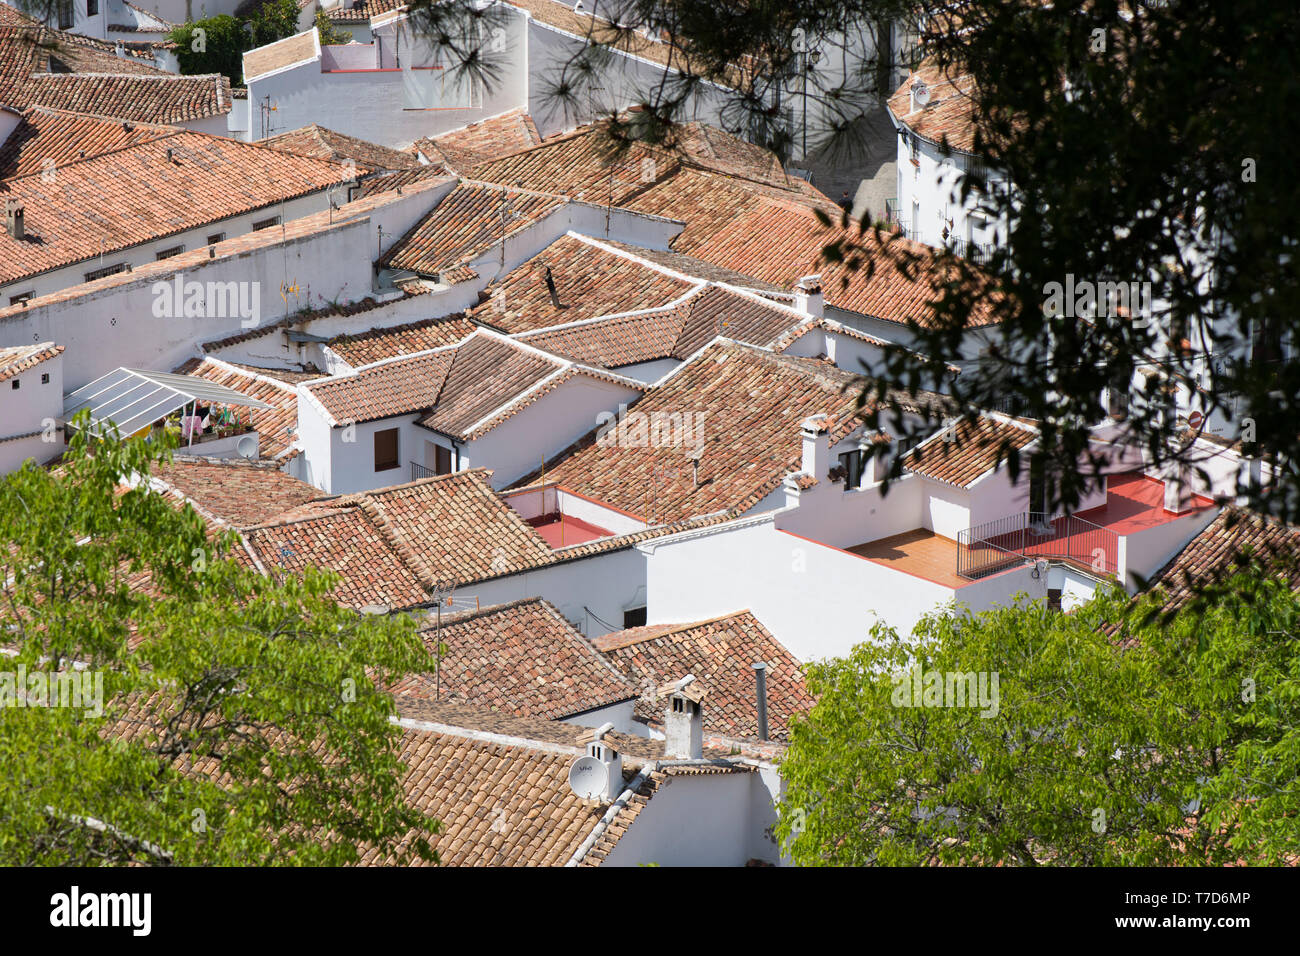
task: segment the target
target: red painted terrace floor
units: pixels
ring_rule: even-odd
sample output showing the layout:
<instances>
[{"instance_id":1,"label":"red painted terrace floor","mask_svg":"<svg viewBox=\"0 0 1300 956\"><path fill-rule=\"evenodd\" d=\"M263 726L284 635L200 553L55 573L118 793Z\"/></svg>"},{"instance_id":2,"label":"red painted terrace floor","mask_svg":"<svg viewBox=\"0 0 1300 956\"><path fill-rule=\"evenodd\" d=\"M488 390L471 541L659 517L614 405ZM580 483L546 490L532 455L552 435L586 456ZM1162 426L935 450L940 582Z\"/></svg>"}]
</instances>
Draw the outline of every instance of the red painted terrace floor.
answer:
<instances>
[{"instance_id":1,"label":"red painted terrace floor","mask_svg":"<svg viewBox=\"0 0 1300 956\"><path fill-rule=\"evenodd\" d=\"M528 523L538 531L549 547L553 549L575 545L611 536L611 531L571 516L554 513L528 520Z\"/></svg>"},{"instance_id":2,"label":"red painted terrace floor","mask_svg":"<svg viewBox=\"0 0 1300 956\"><path fill-rule=\"evenodd\" d=\"M1077 514L1079 518L1113 531L1119 535L1127 535L1166 523L1188 514L1198 512L1214 506L1213 501L1202 496L1194 496L1187 510L1179 514L1164 509L1164 482L1136 472L1108 476L1106 504Z\"/></svg>"}]
</instances>

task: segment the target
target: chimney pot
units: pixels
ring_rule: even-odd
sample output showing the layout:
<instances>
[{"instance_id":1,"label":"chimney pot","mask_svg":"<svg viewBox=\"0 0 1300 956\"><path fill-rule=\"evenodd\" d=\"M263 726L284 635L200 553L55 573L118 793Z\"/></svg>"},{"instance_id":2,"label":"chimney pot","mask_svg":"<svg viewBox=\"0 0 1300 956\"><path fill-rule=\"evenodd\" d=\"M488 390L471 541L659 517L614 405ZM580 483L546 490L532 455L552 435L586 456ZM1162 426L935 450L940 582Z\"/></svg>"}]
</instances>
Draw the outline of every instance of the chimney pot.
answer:
<instances>
[{"instance_id":1,"label":"chimney pot","mask_svg":"<svg viewBox=\"0 0 1300 956\"><path fill-rule=\"evenodd\" d=\"M695 677L689 674L663 690L667 693L668 701L665 717L665 755L670 758L687 759L701 759L703 752L702 711L701 702L704 696L703 689L691 685L695 684Z\"/></svg>"},{"instance_id":2,"label":"chimney pot","mask_svg":"<svg viewBox=\"0 0 1300 956\"><path fill-rule=\"evenodd\" d=\"M830 438L825 414L820 414L804 420L801 425L802 451L801 470L819 481L825 480L830 470Z\"/></svg>"},{"instance_id":3,"label":"chimney pot","mask_svg":"<svg viewBox=\"0 0 1300 956\"><path fill-rule=\"evenodd\" d=\"M800 311L819 318L824 317L824 298L820 274L813 274L800 278L794 287L794 307Z\"/></svg>"},{"instance_id":4,"label":"chimney pot","mask_svg":"<svg viewBox=\"0 0 1300 956\"><path fill-rule=\"evenodd\" d=\"M20 240L25 237L25 207L21 200L14 199L7 199L5 206L6 230L12 238Z\"/></svg>"}]
</instances>

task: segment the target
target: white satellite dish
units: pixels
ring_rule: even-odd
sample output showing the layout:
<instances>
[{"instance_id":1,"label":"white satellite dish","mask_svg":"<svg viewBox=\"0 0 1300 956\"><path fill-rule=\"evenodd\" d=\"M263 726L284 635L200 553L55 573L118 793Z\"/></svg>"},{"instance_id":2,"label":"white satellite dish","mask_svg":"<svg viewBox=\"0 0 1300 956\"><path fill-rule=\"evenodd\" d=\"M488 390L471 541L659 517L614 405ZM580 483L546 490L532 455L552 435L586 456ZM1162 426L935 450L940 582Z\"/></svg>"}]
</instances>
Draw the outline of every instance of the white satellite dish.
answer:
<instances>
[{"instance_id":1,"label":"white satellite dish","mask_svg":"<svg viewBox=\"0 0 1300 956\"><path fill-rule=\"evenodd\" d=\"M569 785L576 795L584 799L600 799L607 792L608 776L609 771L605 763L595 757L588 755L577 758L571 766L568 778Z\"/></svg>"},{"instance_id":2,"label":"white satellite dish","mask_svg":"<svg viewBox=\"0 0 1300 956\"><path fill-rule=\"evenodd\" d=\"M918 80L913 85L912 92L914 101L918 106L923 107L929 103L931 98L931 92L924 82Z\"/></svg>"},{"instance_id":3,"label":"white satellite dish","mask_svg":"<svg viewBox=\"0 0 1300 956\"><path fill-rule=\"evenodd\" d=\"M245 435L239 439L236 448L238 454L245 459L252 459L257 455L258 445L256 438L250 435Z\"/></svg>"}]
</instances>

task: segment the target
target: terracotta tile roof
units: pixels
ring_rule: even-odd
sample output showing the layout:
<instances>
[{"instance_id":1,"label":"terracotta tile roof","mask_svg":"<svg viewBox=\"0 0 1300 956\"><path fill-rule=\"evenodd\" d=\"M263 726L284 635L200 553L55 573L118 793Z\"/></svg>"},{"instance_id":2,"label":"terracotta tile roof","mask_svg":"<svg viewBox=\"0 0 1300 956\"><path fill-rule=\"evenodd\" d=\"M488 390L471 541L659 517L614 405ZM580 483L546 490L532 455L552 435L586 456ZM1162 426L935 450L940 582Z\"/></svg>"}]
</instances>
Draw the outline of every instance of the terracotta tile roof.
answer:
<instances>
[{"instance_id":1,"label":"terracotta tile roof","mask_svg":"<svg viewBox=\"0 0 1300 956\"><path fill-rule=\"evenodd\" d=\"M20 374L41 363L64 352L64 346L49 342L26 346L0 347L0 382Z\"/></svg>"},{"instance_id":2,"label":"terracotta tile roof","mask_svg":"<svg viewBox=\"0 0 1300 956\"><path fill-rule=\"evenodd\" d=\"M630 209L686 220L688 226L672 243L676 251L789 288L804 275L820 273L827 304L904 325L911 318L924 326L933 322L931 304L955 275L953 266L942 268L930 264L935 251L892 232L878 236L875 231L823 226L816 218L817 203L775 197L689 169L627 203ZM837 239L861 246L863 263L858 270L851 270L841 263L826 263L822 257L823 248ZM989 304L981 301L967 321L971 328L995 321ZM986 286L990 280L974 271L974 281ZM839 222L840 210L831 213L832 224Z\"/></svg>"},{"instance_id":3,"label":"terracotta tile roof","mask_svg":"<svg viewBox=\"0 0 1300 956\"><path fill-rule=\"evenodd\" d=\"M264 463L237 461L222 461L177 454L171 463L156 467L151 476L194 505L206 519L239 528L261 524L320 495L317 489L279 470L277 466Z\"/></svg>"},{"instance_id":4,"label":"terracotta tile roof","mask_svg":"<svg viewBox=\"0 0 1300 956\"><path fill-rule=\"evenodd\" d=\"M339 161L351 159L366 170L415 170L424 168L415 157L408 153L393 149L328 129L317 124L311 124L291 131L278 134L259 141L261 145L312 158Z\"/></svg>"},{"instance_id":5,"label":"terracotta tile roof","mask_svg":"<svg viewBox=\"0 0 1300 956\"><path fill-rule=\"evenodd\" d=\"M177 132L177 127L157 124L127 123L117 119L34 106L24 110L22 119L0 146L0 179L42 171L49 162L56 166Z\"/></svg>"},{"instance_id":6,"label":"terracotta tile roof","mask_svg":"<svg viewBox=\"0 0 1300 956\"><path fill-rule=\"evenodd\" d=\"M319 57L319 47L316 29L313 27L308 30L242 53L244 84L281 69Z\"/></svg>"},{"instance_id":7,"label":"terracotta tile roof","mask_svg":"<svg viewBox=\"0 0 1300 956\"><path fill-rule=\"evenodd\" d=\"M356 194L357 198L366 198L379 193L394 191L399 193L419 183L441 179L448 175L447 169L441 164L436 164L373 174L363 178L360 183L360 191Z\"/></svg>"},{"instance_id":8,"label":"terracotta tile roof","mask_svg":"<svg viewBox=\"0 0 1300 956\"><path fill-rule=\"evenodd\" d=\"M1022 450L1038 437L1037 430L1030 426L1007 418L984 415L973 421L963 419L954 426L928 438L906 455L902 462L909 471L965 489L993 469L999 457L1005 458L1008 449Z\"/></svg>"},{"instance_id":9,"label":"terracotta tile roof","mask_svg":"<svg viewBox=\"0 0 1300 956\"><path fill-rule=\"evenodd\" d=\"M40 23L7 3L0 2L0 27L39 27Z\"/></svg>"},{"instance_id":10,"label":"terracotta tile roof","mask_svg":"<svg viewBox=\"0 0 1300 956\"><path fill-rule=\"evenodd\" d=\"M816 220L815 211L820 210L838 224L842 211L828 199L798 179L787 179L772 154L699 124L691 125L674 151L634 144L622 155L614 155L596 127L587 127L516 154L476 166L471 174L481 180L516 183L686 222L686 228L672 243L674 252L786 289L804 275L821 272L828 304L901 324L912 318L926 325L938 288L952 279L952 270L932 266L930 248L891 234L883 239L851 227L848 238L864 245L864 267L860 271L822 261L822 250L833 240L846 238L838 227L826 228ZM992 311L980 304L968 321L972 327L992 322ZM977 272L972 282L988 282ZM654 160L648 171L642 164L645 159Z\"/></svg>"},{"instance_id":11,"label":"terracotta tile roof","mask_svg":"<svg viewBox=\"0 0 1300 956\"><path fill-rule=\"evenodd\" d=\"M1173 611L1188 603L1199 588L1234 572L1253 558L1265 566L1281 562L1280 571L1293 588L1300 587L1300 569L1296 563L1300 556L1300 530L1258 513L1234 507L1225 510L1151 578L1150 585L1162 587L1165 591L1164 612Z\"/></svg>"},{"instance_id":12,"label":"terracotta tile roof","mask_svg":"<svg viewBox=\"0 0 1300 956\"><path fill-rule=\"evenodd\" d=\"M354 607L382 604L397 610L429 605L431 588L451 584L462 586L628 548L660 536L721 523L721 515L695 519L554 549L490 486L490 471L474 469L354 495L324 496L278 516L274 522L247 530L244 537L265 568L298 571L309 565L334 569L345 577L338 599Z\"/></svg>"},{"instance_id":13,"label":"terracotta tile roof","mask_svg":"<svg viewBox=\"0 0 1300 956\"><path fill-rule=\"evenodd\" d=\"M655 443L606 439L603 448L594 430L546 466L546 479L645 519L650 523L675 521L720 512L742 514L779 486L787 474L798 470L801 457L800 422L813 414L829 414L833 444L862 424L855 411L855 375L826 364L774 354L727 340L711 345L632 406L630 412L664 416L677 415L679 421L702 418L703 449L696 486L686 448L678 441ZM523 486L536 478L531 476L518 483Z\"/></svg>"},{"instance_id":14,"label":"terracotta tile roof","mask_svg":"<svg viewBox=\"0 0 1300 956\"><path fill-rule=\"evenodd\" d=\"M24 202L27 238L18 240L0 231L0 284L101 256L243 213L261 209L328 187L347 178L347 170L339 164L295 156L230 139L183 131L61 166L52 181L39 173L7 179L4 184L6 197Z\"/></svg>"},{"instance_id":15,"label":"terracotta tile roof","mask_svg":"<svg viewBox=\"0 0 1300 956\"><path fill-rule=\"evenodd\" d=\"M224 115L230 112L232 101L228 80L221 74L183 76L172 74L146 76L76 73L32 77L23 87L20 95L13 98L15 102L118 117L127 121L178 124Z\"/></svg>"},{"instance_id":16,"label":"terracotta tile roof","mask_svg":"<svg viewBox=\"0 0 1300 956\"><path fill-rule=\"evenodd\" d=\"M564 366L562 362L539 352L524 349L506 339L480 333L473 336L454 350L454 358L432 410L419 421L421 425L445 434L468 438L471 427L490 413L527 392Z\"/></svg>"},{"instance_id":17,"label":"terracotta tile roof","mask_svg":"<svg viewBox=\"0 0 1300 956\"><path fill-rule=\"evenodd\" d=\"M667 269L704 280L728 284L748 289L777 292L782 291L780 286L676 251L651 249L602 237L601 243L650 261Z\"/></svg>"},{"instance_id":18,"label":"terracotta tile roof","mask_svg":"<svg viewBox=\"0 0 1300 956\"><path fill-rule=\"evenodd\" d=\"M405 7L410 0L352 0L325 10L327 16L332 23L344 22L349 23L368 22L372 17Z\"/></svg>"},{"instance_id":19,"label":"terracotta tile roof","mask_svg":"<svg viewBox=\"0 0 1300 956\"><path fill-rule=\"evenodd\" d=\"M128 57L117 57L115 43L68 31L57 30L31 22L0 25L0 61L7 67L0 78L0 83L19 84L33 74L54 74L83 73L155 76L171 75L153 65L153 58L132 48Z\"/></svg>"},{"instance_id":20,"label":"terracotta tile roof","mask_svg":"<svg viewBox=\"0 0 1300 956\"><path fill-rule=\"evenodd\" d=\"M454 169L463 172L478 164L540 144L542 140L531 117L525 109L519 108L436 137L417 139L409 149L421 151L431 162L441 162Z\"/></svg>"},{"instance_id":21,"label":"terracotta tile roof","mask_svg":"<svg viewBox=\"0 0 1300 956\"><path fill-rule=\"evenodd\" d=\"M581 800L568 785L568 771L575 756L499 741L424 731L409 731L403 736L400 755L409 768L404 784L410 804L441 821L443 831L431 840L443 866L563 866L602 819L604 807ZM361 861L363 865L383 865L386 861L372 850Z\"/></svg>"},{"instance_id":22,"label":"terracotta tile roof","mask_svg":"<svg viewBox=\"0 0 1300 956\"><path fill-rule=\"evenodd\" d=\"M921 63L889 98L887 107L895 119L914 133L930 142L938 144L946 140L952 148L969 152L973 149L976 126L973 101L974 79L972 75L945 69L931 57ZM923 107L913 102L912 87L919 82L929 91L929 102Z\"/></svg>"},{"instance_id":23,"label":"terracotta tile roof","mask_svg":"<svg viewBox=\"0 0 1300 956\"><path fill-rule=\"evenodd\" d=\"M662 727L665 702L653 694L655 689L691 673L709 690L703 709L705 733L745 739L758 739L754 662L766 663L769 731L774 740L787 740L790 717L808 711L815 701L806 689L800 663L749 611L744 611L698 623L649 625L616 632L593 640L596 647L643 692L637 712L653 726Z\"/></svg>"},{"instance_id":24,"label":"terracotta tile roof","mask_svg":"<svg viewBox=\"0 0 1300 956\"><path fill-rule=\"evenodd\" d=\"M241 409L240 416L248 414L259 436L259 454L262 459L277 459L289 453L294 437L287 431L297 427L297 392L294 386L272 378L251 373L217 359L209 358L189 360L176 369L176 373L195 375L217 384L225 386L272 405L272 409Z\"/></svg>"},{"instance_id":25,"label":"terracotta tile roof","mask_svg":"<svg viewBox=\"0 0 1300 956\"><path fill-rule=\"evenodd\" d=\"M484 301L469 311L472 316L512 334L605 315L664 306L690 292L698 284L686 277L675 276L580 235L567 233L528 261L488 287L479 295ZM554 306L546 280L548 268L561 306Z\"/></svg>"},{"instance_id":26,"label":"terracotta tile roof","mask_svg":"<svg viewBox=\"0 0 1300 956\"><path fill-rule=\"evenodd\" d=\"M117 57L113 43L42 27L0 26L0 102L17 109L37 105L143 122L180 123L228 113L233 105L229 81L219 74L180 76L152 67L152 56Z\"/></svg>"},{"instance_id":27,"label":"terracotta tile roof","mask_svg":"<svg viewBox=\"0 0 1300 956\"><path fill-rule=\"evenodd\" d=\"M494 427L548 390L574 374L606 379L631 386L632 382L614 378L597 369L572 364L563 358L546 354L494 332L479 329L458 344L364 366L347 373L303 386L306 393L331 417L332 423L359 422L424 411L417 424L468 441Z\"/></svg>"},{"instance_id":28,"label":"terracotta tile roof","mask_svg":"<svg viewBox=\"0 0 1300 956\"><path fill-rule=\"evenodd\" d=\"M673 307L613 317L596 319L519 335L520 340L544 349L607 367L612 367L668 358L687 359L717 335L764 347L794 327L809 321L787 308L715 285L705 286Z\"/></svg>"},{"instance_id":29,"label":"terracotta tile roof","mask_svg":"<svg viewBox=\"0 0 1300 956\"><path fill-rule=\"evenodd\" d=\"M349 229L368 220L372 213L401 198L396 195L382 194L348 203L339 210L328 209L289 220L279 228L259 230L224 240L214 245L195 248L164 260L140 264L129 272L118 273L36 297L23 303L0 307L0 318L23 314L55 304L84 301L106 290L130 286L143 287L161 279L172 280L177 272L221 262L230 262L260 250L293 246L303 239ZM250 331L226 338L232 340L257 337L299 322L298 314ZM444 181L434 181L414 186L412 192L433 191L444 187ZM409 295L428 292L413 283L397 282L397 288ZM328 306L322 310L325 314L340 314L349 307ZM376 307L368 299L356 304L359 311Z\"/></svg>"},{"instance_id":30,"label":"terracotta tile roof","mask_svg":"<svg viewBox=\"0 0 1300 956\"><path fill-rule=\"evenodd\" d=\"M740 185L768 188L775 194L821 202L829 210L839 211L830 201L801 180L787 176L774 154L717 129L697 123L683 124L672 141L659 147L635 142L622 151L614 149L602 125L588 125L507 156L479 163L467 173L480 180L513 184L522 180L524 187L548 190L602 204L627 205L630 198L652 190L684 169L703 172Z\"/></svg>"},{"instance_id":31,"label":"terracotta tile roof","mask_svg":"<svg viewBox=\"0 0 1300 956\"><path fill-rule=\"evenodd\" d=\"M461 181L430 214L393 245L379 261L382 266L433 275L468 265L469 261L501 242L503 234L509 236L566 203L563 197Z\"/></svg>"},{"instance_id":32,"label":"terracotta tile roof","mask_svg":"<svg viewBox=\"0 0 1300 956\"><path fill-rule=\"evenodd\" d=\"M451 315L385 328L376 328L369 331L339 337L330 341L327 347L354 368L402 355L417 353L456 344L474 332L478 327L461 312Z\"/></svg>"},{"instance_id":33,"label":"terracotta tile roof","mask_svg":"<svg viewBox=\"0 0 1300 956\"><path fill-rule=\"evenodd\" d=\"M280 570L298 575L309 566L329 569L340 575L341 581L333 593L337 601L356 610L379 604L396 610L417 606L428 600L428 593L412 569L404 562L382 530L358 506L316 510L312 516L293 519L282 517L275 523L246 531L244 538L264 569L273 574ZM297 511L312 511L309 503Z\"/></svg>"},{"instance_id":34,"label":"terracotta tile roof","mask_svg":"<svg viewBox=\"0 0 1300 956\"><path fill-rule=\"evenodd\" d=\"M303 385L304 393L316 400L335 422L363 422L433 408L456 354L454 346L397 358L358 368L351 372Z\"/></svg>"},{"instance_id":35,"label":"terracotta tile roof","mask_svg":"<svg viewBox=\"0 0 1300 956\"><path fill-rule=\"evenodd\" d=\"M428 602L428 590L440 583L467 582L496 577L552 563L552 553L543 540L491 487L486 472L478 468L360 494L319 498L279 517L275 523L248 531L248 540L267 566L278 565L295 571L310 563L332 568L345 576L343 599L357 606L387 604L394 608L415 606ZM281 554L287 544L293 553Z\"/></svg>"},{"instance_id":36,"label":"terracotta tile roof","mask_svg":"<svg viewBox=\"0 0 1300 956\"><path fill-rule=\"evenodd\" d=\"M608 368L655 360L672 356L686 320L677 308L669 307L621 316L584 320L576 324L557 326L519 334L520 340L542 349Z\"/></svg>"},{"instance_id":37,"label":"terracotta tile roof","mask_svg":"<svg viewBox=\"0 0 1300 956\"><path fill-rule=\"evenodd\" d=\"M407 697L445 700L486 707L525 718L560 719L636 697L638 692L624 676L599 655L551 603L536 597L465 613L449 614L444 610L440 630L432 623L420 629L432 656L439 641L448 649L439 667L440 698L435 698L437 688L434 675L412 675L391 689Z\"/></svg>"}]
</instances>

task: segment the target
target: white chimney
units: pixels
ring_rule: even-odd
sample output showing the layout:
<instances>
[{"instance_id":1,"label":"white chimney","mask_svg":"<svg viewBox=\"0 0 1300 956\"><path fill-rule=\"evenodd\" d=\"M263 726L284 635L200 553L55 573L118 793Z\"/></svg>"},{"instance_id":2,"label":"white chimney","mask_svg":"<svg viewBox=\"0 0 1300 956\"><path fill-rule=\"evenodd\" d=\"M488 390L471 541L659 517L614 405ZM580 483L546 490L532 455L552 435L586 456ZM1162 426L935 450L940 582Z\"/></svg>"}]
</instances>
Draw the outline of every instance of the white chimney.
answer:
<instances>
[{"instance_id":1,"label":"white chimney","mask_svg":"<svg viewBox=\"0 0 1300 956\"><path fill-rule=\"evenodd\" d=\"M701 703L707 691L689 674L660 690L660 696L666 696L668 700L665 716L665 756L671 758L700 759L703 753L702 711Z\"/></svg>"},{"instance_id":2,"label":"white chimney","mask_svg":"<svg viewBox=\"0 0 1300 956\"><path fill-rule=\"evenodd\" d=\"M826 480L830 469L830 450L829 427L825 413L806 418L801 424L802 454L801 470L820 482Z\"/></svg>"},{"instance_id":3,"label":"white chimney","mask_svg":"<svg viewBox=\"0 0 1300 956\"><path fill-rule=\"evenodd\" d=\"M1165 510L1176 513L1181 513L1185 508L1190 497L1186 484L1177 472L1172 472L1164 478L1164 500L1163 505Z\"/></svg>"},{"instance_id":4,"label":"white chimney","mask_svg":"<svg viewBox=\"0 0 1300 956\"><path fill-rule=\"evenodd\" d=\"M794 307L800 311L819 318L824 317L824 298L820 273L801 277L794 287Z\"/></svg>"}]
</instances>

